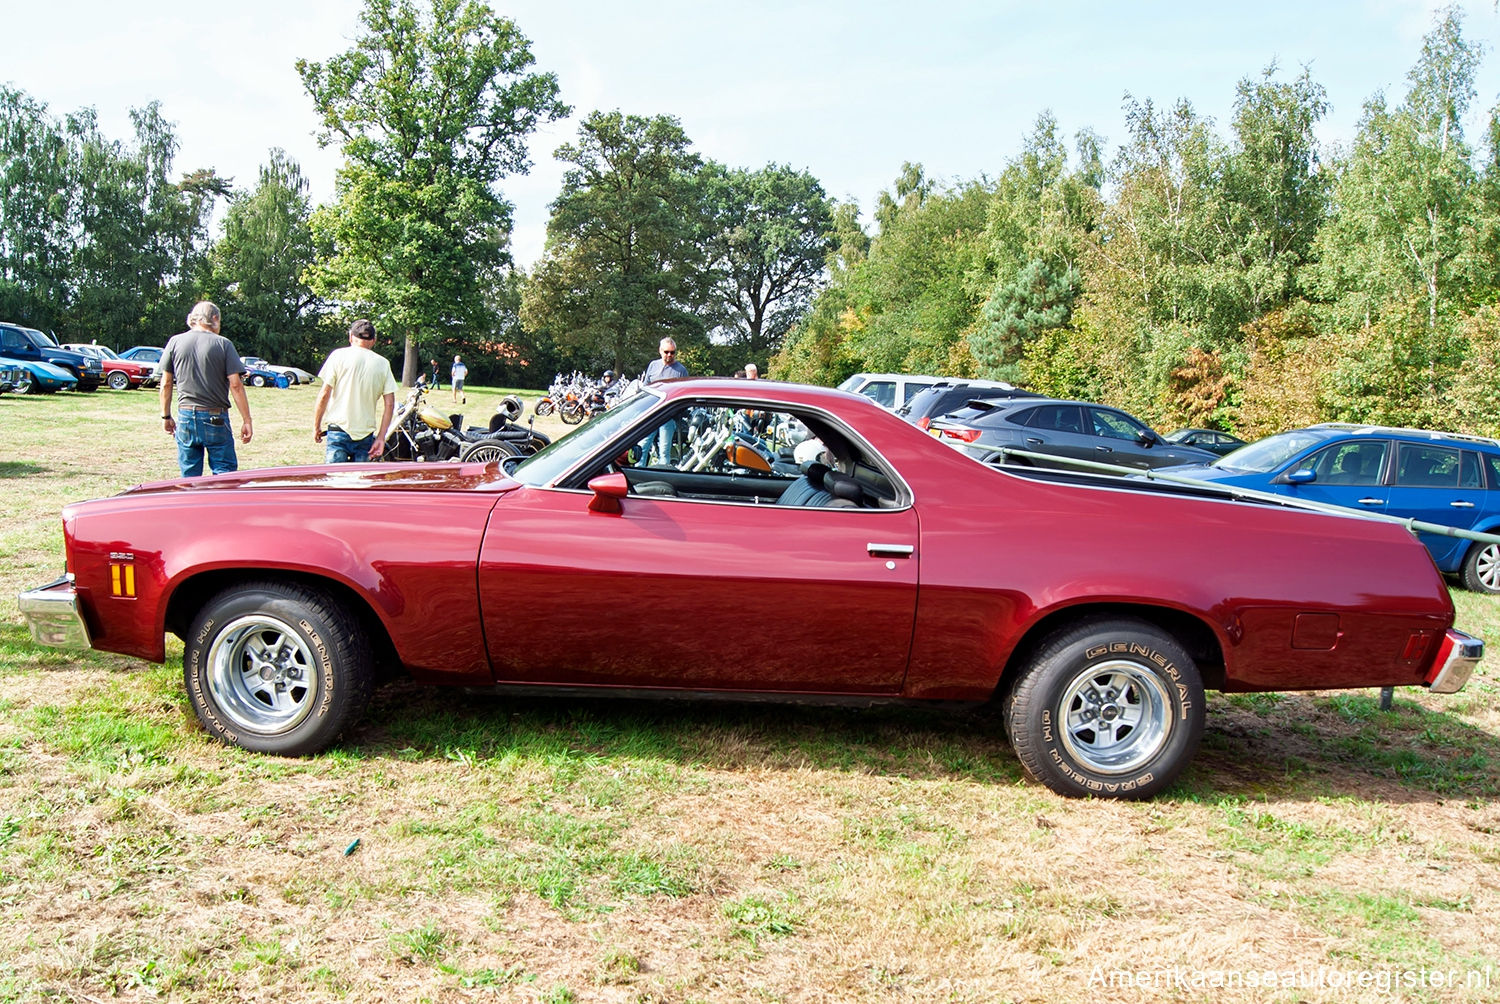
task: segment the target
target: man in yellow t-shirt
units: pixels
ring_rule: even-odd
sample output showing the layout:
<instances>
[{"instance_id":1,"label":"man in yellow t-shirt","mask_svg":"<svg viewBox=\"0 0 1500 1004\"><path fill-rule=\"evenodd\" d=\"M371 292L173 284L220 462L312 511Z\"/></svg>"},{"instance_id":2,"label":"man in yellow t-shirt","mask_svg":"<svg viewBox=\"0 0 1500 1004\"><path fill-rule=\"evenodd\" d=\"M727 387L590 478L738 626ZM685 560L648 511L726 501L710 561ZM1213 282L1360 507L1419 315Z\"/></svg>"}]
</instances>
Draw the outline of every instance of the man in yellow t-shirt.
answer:
<instances>
[{"instance_id":1,"label":"man in yellow t-shirt","mask_svg":"<svg viewBox=\"0 0 1500 1004\"><path fill-rule=\"evenodd\" d=\"M349 329L349 346L333 350L317 375L323 382L314 411L314 442L325 443L325 463L359 462L380 457L384 450L384 441L393 416L396 384L389 362L373 350L376 334L372 321L362 319L354 322ZM377 422L377 407L383 408Z\"/></svg>"}]
</instances>

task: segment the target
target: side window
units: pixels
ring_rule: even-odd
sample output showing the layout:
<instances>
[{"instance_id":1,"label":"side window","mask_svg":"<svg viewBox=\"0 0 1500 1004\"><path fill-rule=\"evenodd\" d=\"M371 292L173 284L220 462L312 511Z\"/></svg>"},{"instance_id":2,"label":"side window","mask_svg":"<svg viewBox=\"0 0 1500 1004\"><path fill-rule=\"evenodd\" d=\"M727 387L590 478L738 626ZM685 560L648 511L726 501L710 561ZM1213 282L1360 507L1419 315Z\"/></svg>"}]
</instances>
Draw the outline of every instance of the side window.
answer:
<instances>
[{"instance_id":1,"label":"side window","mask_svg":"<svg viewBox=\"0 0 1500 1004\"><path fill-rule=\"evenodd\" d=\"M1462 455L1460 471L1459 488L1476 489L1484 487L1483 475L1479 464L1478 455L1471 451L1464 451Z\"/></svg>"},{"instance_id":2,"label":"side window","mask_svg":"<svg viewBox=\"0 0 1500 1004\"><path fill-rule=\"evenodd\" d=\"M1082 428L1078 407L1069 405L1052 405L1035 408L1026 419L1027 426L1039 429L1073 433L1082 433Z\"/></svg>"},{"instance_id":3,"label":"side window","mask_svg":"<svg viewBox=\"0 0 1500 1004\"><path fill-rule=\"evenodd\" d=\"M1310 467L1316 472L1318 483L1337 485L1376 485L1381 483L1389 442L1381 440L1362 440L1339 443L1321 450L1306 461L1296 465L1298 469Z\"/></svg>"},{"instance_id":4,"label":"side window","mask_svg":"<svg viewBox=\"0 0 1500 1004\"><path fill-rule=\"evenodd\" d=\"M895 403L895 384L891 381L874 381L861 388L860 393L886 408L893 408Z\"/></svg>"},{"instance_id":5,"label":"side window","mask_svg":"<svg viewBox=\"0 0 1500 1004\"><path fill-rule=\"evenodd\" d=\"M1459 483L1461 463L1461 450L1432 445L1403 443L1400 447L1398 457L1397 485L1411 487L1457 487Z\"/></svg>"},{"instance_id":6,"label":"side window","mask_svg":"<svg viewBox=\"0 0 1500 1004\"><path fill-rule=\"evenodd\" d=\"M739 477L788 479L797 476L798 470L794 453L797 445L811 437L807 427L788 413L735 408L702 406L676 412L647 434L625 457L626 466L656 470Z\"/></svg>"},{"instance_id":7,"label":"side window","mask_svg":"<svg viewBox=\"0 0 1500 1004\"><path fill-rule=\"evenodd\" d=\"M12 328L6 327L0 327L0 347L12 349L19 348L24 344L21 338L20 332Z\"/></svg>"},{"instance_id":8,"label":"side window","mask_svg":"<svg viewBox=\"0 0 1500 1004\"><path fill-rule=\"evenodd\" d=\"M1145 432L1144 428L1129 420L1125 415L1115 412L1098 409L1089 409L1092 421L1093 434L1105 438L1133 441Z\"/></svg>"}]
</instances>

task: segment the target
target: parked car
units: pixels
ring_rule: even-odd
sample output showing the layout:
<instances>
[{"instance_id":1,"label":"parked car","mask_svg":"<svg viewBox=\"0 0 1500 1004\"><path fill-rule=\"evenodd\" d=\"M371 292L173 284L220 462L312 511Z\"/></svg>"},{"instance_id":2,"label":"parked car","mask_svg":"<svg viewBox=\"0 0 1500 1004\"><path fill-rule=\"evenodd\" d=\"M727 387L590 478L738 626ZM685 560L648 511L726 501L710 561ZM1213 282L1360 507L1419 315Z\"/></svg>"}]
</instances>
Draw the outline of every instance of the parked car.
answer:
<instances>
[{"instance_id":1,"label":"parked car","mask_svg":"<svg viewBox=\"0 0 1500 1004\"><path fill-rule=\"evenodd\" d=\"M1174 468L1167 472L1225 484L1253 488L1295 498L1482 532L1500 531L1500 440L1443 432L1378 426L1330 423L1278 434L1246 446L1208 465ZM1420 535L1440 571L1459 577L1465 587L1476 592L1500 593L1500 546L1434 534Z\"/></svg>"},{"instance_id":2,"label":"parked car","mask_svg":"<svg viewBox=\"0 0 1500 1004\"><path fill-rule=\"evenodd\" d=\"M15 383L13 389L17 394L49 393L60 390L74 389L77 385L77 379L70 371L49 363L32 360L14 359L0 356L0 366L7 366L19 369L20 377Z\"/></svg>"},{"instance_id":3,"label":"parked car","mask_svg":"<svg viewBox=\"0 0 1500 1004\"><path fill-rule=\"evenodd\" d=\"M1198 447L1221 456L1225 455L1245 445L1245 441L1228 433L1218 430L1195 428L1184 428L1173 431L1162 438L1166 441L1181 445Z\"/></svg>"},{"instance_id":4,"label":"parked car","mask_svg":"<svg viewBox=\"0 0 1500 1004\"><path fill-rule=\"evenodd\" d=\"M133 346L119 353L121 358L129 360L154 364L159 364L163 351L163 347L153 346Z\"/></svg>"},{"instance_id":5,"label":"parked car","mask_svg":"<svg viewBox=\"0 0 1500 1004\"><path fill-rule=\"evenodd\" d=\"M0 322L0 355L22 361L38 361L62 368L72 375L77 390L95 391L104 380L103 369L98 359L88 355L62 348L45 332L15 324Z\"/></svg>"},{"instance_id":6,"label":"parked car","mask_svg":"<svg viewBox=\"0 0 1500 1004\"><path fill-rule=\"evenodd\" d=\"M945 379L937 383L920 389L895 411L898 416L925 430L930 428L932 419L953 411L976 399L993 400L1023 398L1039 398L1043 396L1005 382L976 380Z\"/></svg>"},{"instance_id":7,"label":"parked car","mask_svg":"<svg viewBox=\"0 0 1500 1004\"><path fill-rule=\"evenodd\" d=\"M920 389L938 383L946 378L935 376L880 373L857 373L846 379L838 385L838 389L863 395L890 411L898 410Z\"/></svg>"},{"instance_id":8,"label":"parked car","mask_svg":"<svg viewBox=\"0 0 1500 1004\"><path fill-rule=\"evenodd\" d=\"M112 389L121 390L134 387L151 386L158 382L154 364L123 359L110 348L93 343L66 343L63 348L93 356L99 360L105 374L105 381Z\"/></svg>"},{"instance_id":9,"label":"parked car","mask_svg":"<svg viewBox=\"0 0 1500 1004\"><path fill-rule=\"evenodd\" d=\"M11 391L21 384L29 379L26 371L18 365L9 363L0 364L0 393L6 393Z\"/></svg>"},{"instance_id":10,"label":"parked car","mask_svg":"<svg viewBox=\"0 0 1500 1004\"><path fill-rule=\"evenodd\" d=\"M251 751L298 756L323 750L361 719L381 667L404 668L416 681L512 693L737 696L752 700L999 702L1011 742L1030 776L1067 796L1144 797L1162 791L1191 760L1204 724L1204 688L1247 691L1411 685L1447 694L1464 685L1484 646L1453 627L1454 605L1426 550L1399 524L1305 511L1145 481L1100 488L1096 476L978 465L866 399L832 390L767 381L681 379L646 388L533 456L486 463L318 466L259 470L150 484L62 510L67 575L18 598L36 639L164 661L166 632L183 639L187 697L209 735ZM669 629L641 632L666 615Z\"/></svg>"},{"instance_id":11,"label":"parked car","mask_svg":"<svg viewBox=\"0 0 1500 1004\"><path fill-rule=\"evenodd\" d=\"M245 383L254 387L277 386L277 380L280 374L273 370L257 365L250 364L243 356L241 361L245 368L242 372L242 377Z\"/></svg>"},{"instance_id":12,"label":"parked car","mask_svg":"<svg viewBox=\"0 0 1500 1004\"><path fill-rule=\"evenodd\" d=\"M1007 448L1068 458L1147 469L1172 465L1212 462L1217 455L1194 447L1171 445L1137 418L1119 409L1085 402L1044 399L1015 399L998 401L976 400L955 412L933 420L930 431L941 440L984 462L1002 459L1002 450ZM1039 464L1033 460L1014 458L1017 464Z\"/></svg>"},{"instance_id":13,"label":"parked car","mask_svg":"<svg viewBox=\"0 0 1500 1004\"><path fill-rule=\"evenodd\" d=\"M294 385L314 382L316 374L294 366L288 366L269 363L258 357L252 356L242 356L242 362L253 368L268 370L286 376L289 384Z\"/></svg>"}]
</instances>

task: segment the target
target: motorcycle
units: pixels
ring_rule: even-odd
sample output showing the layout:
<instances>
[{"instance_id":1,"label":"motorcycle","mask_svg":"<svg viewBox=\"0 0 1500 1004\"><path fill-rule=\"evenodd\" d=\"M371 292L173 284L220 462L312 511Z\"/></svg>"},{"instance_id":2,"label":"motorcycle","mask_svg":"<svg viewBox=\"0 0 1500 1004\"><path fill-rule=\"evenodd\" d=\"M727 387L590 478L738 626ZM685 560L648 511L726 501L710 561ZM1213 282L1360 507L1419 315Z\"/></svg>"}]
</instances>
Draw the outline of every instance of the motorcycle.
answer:
<instances>
[{"instance_id":1,"label":"motorcycle","mask_svg":"<svg viewBox=\"0 0 1500 1004\"><path fill-rule=\"evenodd\" d=\"M533 429L516 425L510 416L520 414L520 399L505 399L487 429L464 429L462 414L444 415L426 402L428 387L420 380L396 411L386 437L382 460L402 462L439 462L443 461L486 462L530 455L550 443L549 438Z\"/></svg>"}]
</instances>

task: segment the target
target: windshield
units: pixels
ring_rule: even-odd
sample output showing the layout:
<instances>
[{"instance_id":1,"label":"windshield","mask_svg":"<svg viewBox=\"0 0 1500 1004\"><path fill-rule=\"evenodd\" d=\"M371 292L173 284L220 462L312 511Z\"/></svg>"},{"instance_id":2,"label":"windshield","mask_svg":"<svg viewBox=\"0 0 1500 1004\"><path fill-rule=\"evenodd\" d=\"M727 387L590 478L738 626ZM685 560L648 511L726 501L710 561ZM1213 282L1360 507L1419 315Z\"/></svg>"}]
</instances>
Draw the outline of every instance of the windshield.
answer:
<instances>
[{"instance_id":1,"label":"windshield","mask_svg":"<svg viewBox=\"0 0 1500 1004\"><path fill-rule=\"evenodd\" d=\"M1301 452L1324 441L1326 437L1306 431L1292 431L1271 436L1235 450L1214 463L1216 468L1266 473L1276 469Z\"/></svg>"},{"instance_id":2,"label":"windshield","mask_svg":"<svg viewBox=\"0 0 1500 1004\"><path fill-rule=\"evenodd\" d=\"M56 341L47 334L36 329L22 329L26 331L33 337L33 341L38 344L56 348L60 347Z\"/></svg>"},{"instance_id":3,"label":"windshield","mask_svg":"<svg viewBox=\"0 0 1500 1004\"><path fill-rule=\"evenodd\" d=\"M528 485L539 486L552 484L577 463L636 421L660 401L658 394L644 390L591 420L517 465L510 474L514 479Z\"/></svg>"},{"instance_id":4,"label":"windshield","mask_svg":"<svg viewBox=\"0 0 1500 1004\"><path fill-rule=\"evenodd\" d=\"M864 382L864 378L863 374L855 374L841 382L836 389L852 392Z\"/></svg>"}]
</instances>

